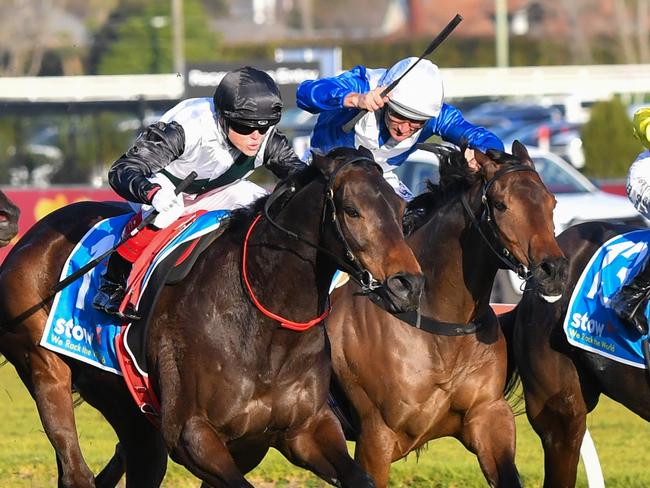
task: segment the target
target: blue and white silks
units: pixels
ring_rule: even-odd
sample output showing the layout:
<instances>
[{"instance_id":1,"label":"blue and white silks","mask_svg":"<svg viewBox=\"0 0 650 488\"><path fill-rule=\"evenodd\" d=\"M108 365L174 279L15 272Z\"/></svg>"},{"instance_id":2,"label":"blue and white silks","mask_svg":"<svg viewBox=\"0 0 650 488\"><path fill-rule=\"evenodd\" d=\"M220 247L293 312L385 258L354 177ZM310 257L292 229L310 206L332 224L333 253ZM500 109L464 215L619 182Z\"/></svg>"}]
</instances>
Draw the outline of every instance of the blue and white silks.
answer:
<instances>
[{"instance_id":1,"label":"blue and white silks","mask_svg":"<svg viewBox=\"0 0 650 488\"><path fill-rule=\"evenodd\" d=\"M362 66L356 67L338 76L303 82L299 86L297 92L297 103L300 108L315 114L320 114L311 138L311 148L326 152L335 147L358 147L362 145L372 151L378 163L387 171L402 164L415 149L417 143L426 141L433 135L440 135L444 140L459 145L465 137L470 147L485 151L490 148L503 150L503 144L498 137L484 128L475 126L464 119L459 110L449 104L443 103L441 112L438 116L428 120L423 128L404 141L396 144L391 138L382 118L378 113L368 113L357 124L354 131L346 134L342 128L358 111L358 109L344 108L343 103L345 96L352 92L365 93L379 86L385 86L394 81L386 76L387 69L369 69Z\"/></svg>"},{"instance_id":2,"label":"blue and white silks","mask_svg":"<svg viewBox=\"0 0 650 488\"><path fill-rule=\"evenodd\" d=\"M590 260L577 283L569 303L563 327L569 343L579 348L593 352L619 362L640 368L646 368L641 347L641 340L648 336L641 336L629 326L621 323L618 317L607 305L622 285L629 283L643 267L649 257L650 230L637 230L613 238L603 244ZM646 317L650 316L650 303L644 310Z\"/></svg>"},{"instance_id":3,"label":"blue and white silks","mask_svg":"<svg viewBox=\"0 0 650 488\"><path fill-rule=\"evenodd\" d=\"M115 348L115 338L120 332L120 322L116 317L97 310L92 305L92 301L99 285L100 278L106 268L106 260L56 294L40 344L48 349L111 372L121 375ZM90 229L73 250L64 265L60 280L64 279L115 245L121 236L124 227L133 214L130 213L100 221ZM195 221L172 240L156 257L147 272L142 285L145 288L153 271L160 262L176 248L183 243L197 238L218 228L222 219L228 215L229 211L212 211L201 215Z\"/></svg>"}]
</instances>

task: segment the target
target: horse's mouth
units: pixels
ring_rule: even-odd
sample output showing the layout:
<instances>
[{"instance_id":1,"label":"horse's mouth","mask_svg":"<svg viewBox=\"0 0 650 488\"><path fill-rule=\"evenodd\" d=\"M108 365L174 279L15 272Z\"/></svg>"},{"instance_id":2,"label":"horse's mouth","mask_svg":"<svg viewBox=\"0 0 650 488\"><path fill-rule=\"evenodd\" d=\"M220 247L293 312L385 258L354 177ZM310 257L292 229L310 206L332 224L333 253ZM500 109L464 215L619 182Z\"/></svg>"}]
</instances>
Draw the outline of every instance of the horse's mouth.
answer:
<instances>
[{"instance_id":1,"label":"horse's mouth","mask_svg":"<svg viewBox=\"0 0 650 488\"><path fill-rule=\"evenodd\" d=\"M393 314L406 312L414 310L418 307L417 306L401 305L396 304L394 300L386 293L379 293L374 291L370 293L369 292L368 296L372 302L388 312Z\"/></svg>"},{"instance_id":2,"label":"horse's mouth","mask_svg":"<svg viewBox=\"0 0 650 488\"><path fill-rule=\"evenodd\" d=\"M396 296L383 286L368 293L368 296L371 301L383 309L392 314L408 312L416 310L419 306L419 293L417 299L411 297L408 299L402 299Z\"/></svg>"},{"instance_id":3,"label":"horse's mouth","mask_svg":"<svg viewBox=\"0 0 650 488\"><path fill-rule=\"evenodd\" d=\"M556 302L562 298L562 294L554 295L550 295L540 294L541 298L548 303L552 304Z\"/></svg>"},{"instance_id":4,"label":"horse's mouth","mask_svg":"<svg viewBox=\"0 0 650 488\"><path fill-rule=\"evenodd\" d=\"M543 300L548 303L551 304L558 302L563 296L565 292L565 288L563 283L558 283L554 281L543 283L545 282L539 283L541 282L536 281L534 286L536 294Z\"/></svg>"}]
</instances>

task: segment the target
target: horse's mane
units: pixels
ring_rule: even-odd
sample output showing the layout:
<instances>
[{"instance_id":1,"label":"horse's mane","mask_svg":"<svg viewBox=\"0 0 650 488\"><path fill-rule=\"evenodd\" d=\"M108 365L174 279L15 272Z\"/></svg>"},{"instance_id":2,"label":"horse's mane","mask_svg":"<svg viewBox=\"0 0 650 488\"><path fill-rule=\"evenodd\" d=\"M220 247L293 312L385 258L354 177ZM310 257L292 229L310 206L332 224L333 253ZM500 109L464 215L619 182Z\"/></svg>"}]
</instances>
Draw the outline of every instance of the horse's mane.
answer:
<instances>
[{"instance_id":1,"label":"horse's mane","mask_svg":"<svg viewBox=\"0 0 650 488\"><path fill-rule=\"evenodd\" d=\"M426 183L427 189L408 203L403 225L405 234L409 235L425 223L435 210L453 198L459 195L473 186L482 178L481 171L471 171L464 155L467 146L463 145L459 148L442 145L435 145L433 152L439 157L439 172L440 176L439 183L435 184L429 180ZM513 165L522 163L519 159L512 155L495 149L488 149L486 155L498 164Z\"/></svg>"},{"instance_id":2,"label":"horse's mane","mask_svg":"<svg viewBox=\"0 0 650 488\"><path fill-rule=\"evenodd\" d=\"M284 188L294 187L294 191L284 193L274 202L270 211L271 217L274 217L286 205L293 195L317 178L324 175L316 166L309 164L305 164L303 168L295 171L276 185L274 192L280 191ZM243 235L247 230L253 220L259 213L263 211L265 203L271 195L260 197L250 205L233 210L229 218L228 228L231 235L235 236L239 234ZM323 157L332 160L344 160L355 159L362 157L374 160L372 153L367 149L362 147L357 149L346 147L339 147L331 150L325 155L318 153L314 157Z\"/></svg>"},{"instance_id":3,"label":"horse's mane","mask_svg":"<svg viewBox=\"0 0 650 488\"><path fill-rule=\"evenodd\" d=\"M321 174L319 170L309 165L305 165L305 167L297 171L283 180L279 181L274 190L274 192L279 190L283 187L287 187L291 186L295 188L295 192L287 192L281 196L274 202L270 211L271 216L275 216L288 202L293 195ZM267 201L271 195L266 195L259 198L247 206L241 207L233 210L228 220L228 229L232 236L243 236L250 226L255 217L262 212Z\"/></svg>"}]
</instances>

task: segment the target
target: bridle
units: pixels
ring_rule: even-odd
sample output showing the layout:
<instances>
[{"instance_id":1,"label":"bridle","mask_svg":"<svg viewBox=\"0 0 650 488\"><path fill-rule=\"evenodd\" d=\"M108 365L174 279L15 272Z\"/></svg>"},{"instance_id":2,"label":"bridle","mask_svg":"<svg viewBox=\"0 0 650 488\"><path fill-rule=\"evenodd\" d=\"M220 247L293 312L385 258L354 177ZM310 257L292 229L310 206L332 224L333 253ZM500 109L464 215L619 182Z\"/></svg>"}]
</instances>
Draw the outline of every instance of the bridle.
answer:
<instances>
[{"instance_id":1,"label":"bridle","mask_svg":"<svg viewBox=\"0 0 650 488\"><path fill-rule=\"evenodd\" d=\"M269 212L273 204L283 195L290 193L289 199L295 194L297 188L288 182L277 188L269 197L265 203L263 214L267 221L276 228L293 239L304 243L320 252L327 254L337 265L341 269L347 272L352 279L358 283L361 288L360 294L367 295L380 292L386 287L382 283L375 279L370 271L366 269L354 254L343 234L336 212L336 206L334 199L333 185L339 172L350 164L361 163L369 163L381 170L374 160L366 157L358 157L342 163L331 175L325 188L323 211L320 225L322 229L326 222L331 221L334 225L335 235L342 245L344 249L345 260L327 249L285 228L271 217ZM327 298L327 305L324 312L318 317L306 322L294 322L275 314L264 307L257 298L248 279L246 266L248 242L255 226L263 216L259 214L254 220L249 228L244 241L242 261L242 273L244 282L250 296L256 307L266 316L279 322L283 327L298 331L303 331L324 320L330 311L329 294Z\"/></svg>"},{"instance_id":2,"label":"bridle","mask_svg":"<svg viewBox=\"0 0 650 488\"><path fill-rule=\"evenodd\" d=\"M324 193L324 203L321 221L321 228L328 221L333 223L335 235L344 248L345 260L324 247L310 241L278 224L269 214L269 210L275 201L287 192L295 193L296 188L288 183L283 187L278 188L267 200L264 207L264 216L273 226L293 239L302 242L319 251L328 255L337 265L343 271L347 272L353 280L357 282L362 289L361 294L369 294L383 287L382 283L375 279L372 274L359 260L355 255L343 234L337 214L336 206L334 199L333 185L339 172L350 164L368 163L382 171L374 160L366 157L361 156L345 162L336 168L328 180Z\"/></svg>"},{"instance_id":3,"label":"bridle","mask_svg":"<svg viewBox=\"0 0 650 488\"><path fill-rule=\"evenodd\" d=\"M530 270L513 255L501 241L499 237L499 230L494 220L493 215L492 203L488 193L493 184L500 178L505 175L510 173L523 171L536 172L535 168L522 164L514 164L502 168L496 171L492 178L485 182L482 189L481 196L481 205L478 211L482 210L480 219L477 219L469 204L468 197L466 192L461 195L461 199L463 206L473 225L478 231L484 241L495 256L509 269L516 273L521 279L526 280L531 276ZM491 235L490 239L483 230L483 226L487 228Z\"/></svg>"}]
</instances>

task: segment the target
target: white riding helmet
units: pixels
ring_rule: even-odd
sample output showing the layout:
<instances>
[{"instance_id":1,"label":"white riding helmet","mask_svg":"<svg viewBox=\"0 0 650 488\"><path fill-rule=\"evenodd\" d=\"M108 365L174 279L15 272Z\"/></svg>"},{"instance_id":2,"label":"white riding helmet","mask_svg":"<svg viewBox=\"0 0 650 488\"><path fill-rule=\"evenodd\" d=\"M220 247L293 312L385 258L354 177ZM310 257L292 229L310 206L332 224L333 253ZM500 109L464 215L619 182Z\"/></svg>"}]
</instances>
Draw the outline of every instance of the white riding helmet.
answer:
<instances>
[{"instance_id":1,"label":"white riding helmet","mask_svg":"<svg viewBox=\"0 0 650 488\"><path fill-rule=\"evenodd\" d=\"M407 73L394 89L390 92L389 107L400 115L413 120L427 120L436 116L440 113L444 96L444 89L441 75L437 66L430 61L423 59L412 70ZM404 73L419 58L411 57L400 61L386 71L379 81L379 86L386 86Z\"/></svg>"}]
</instances>

